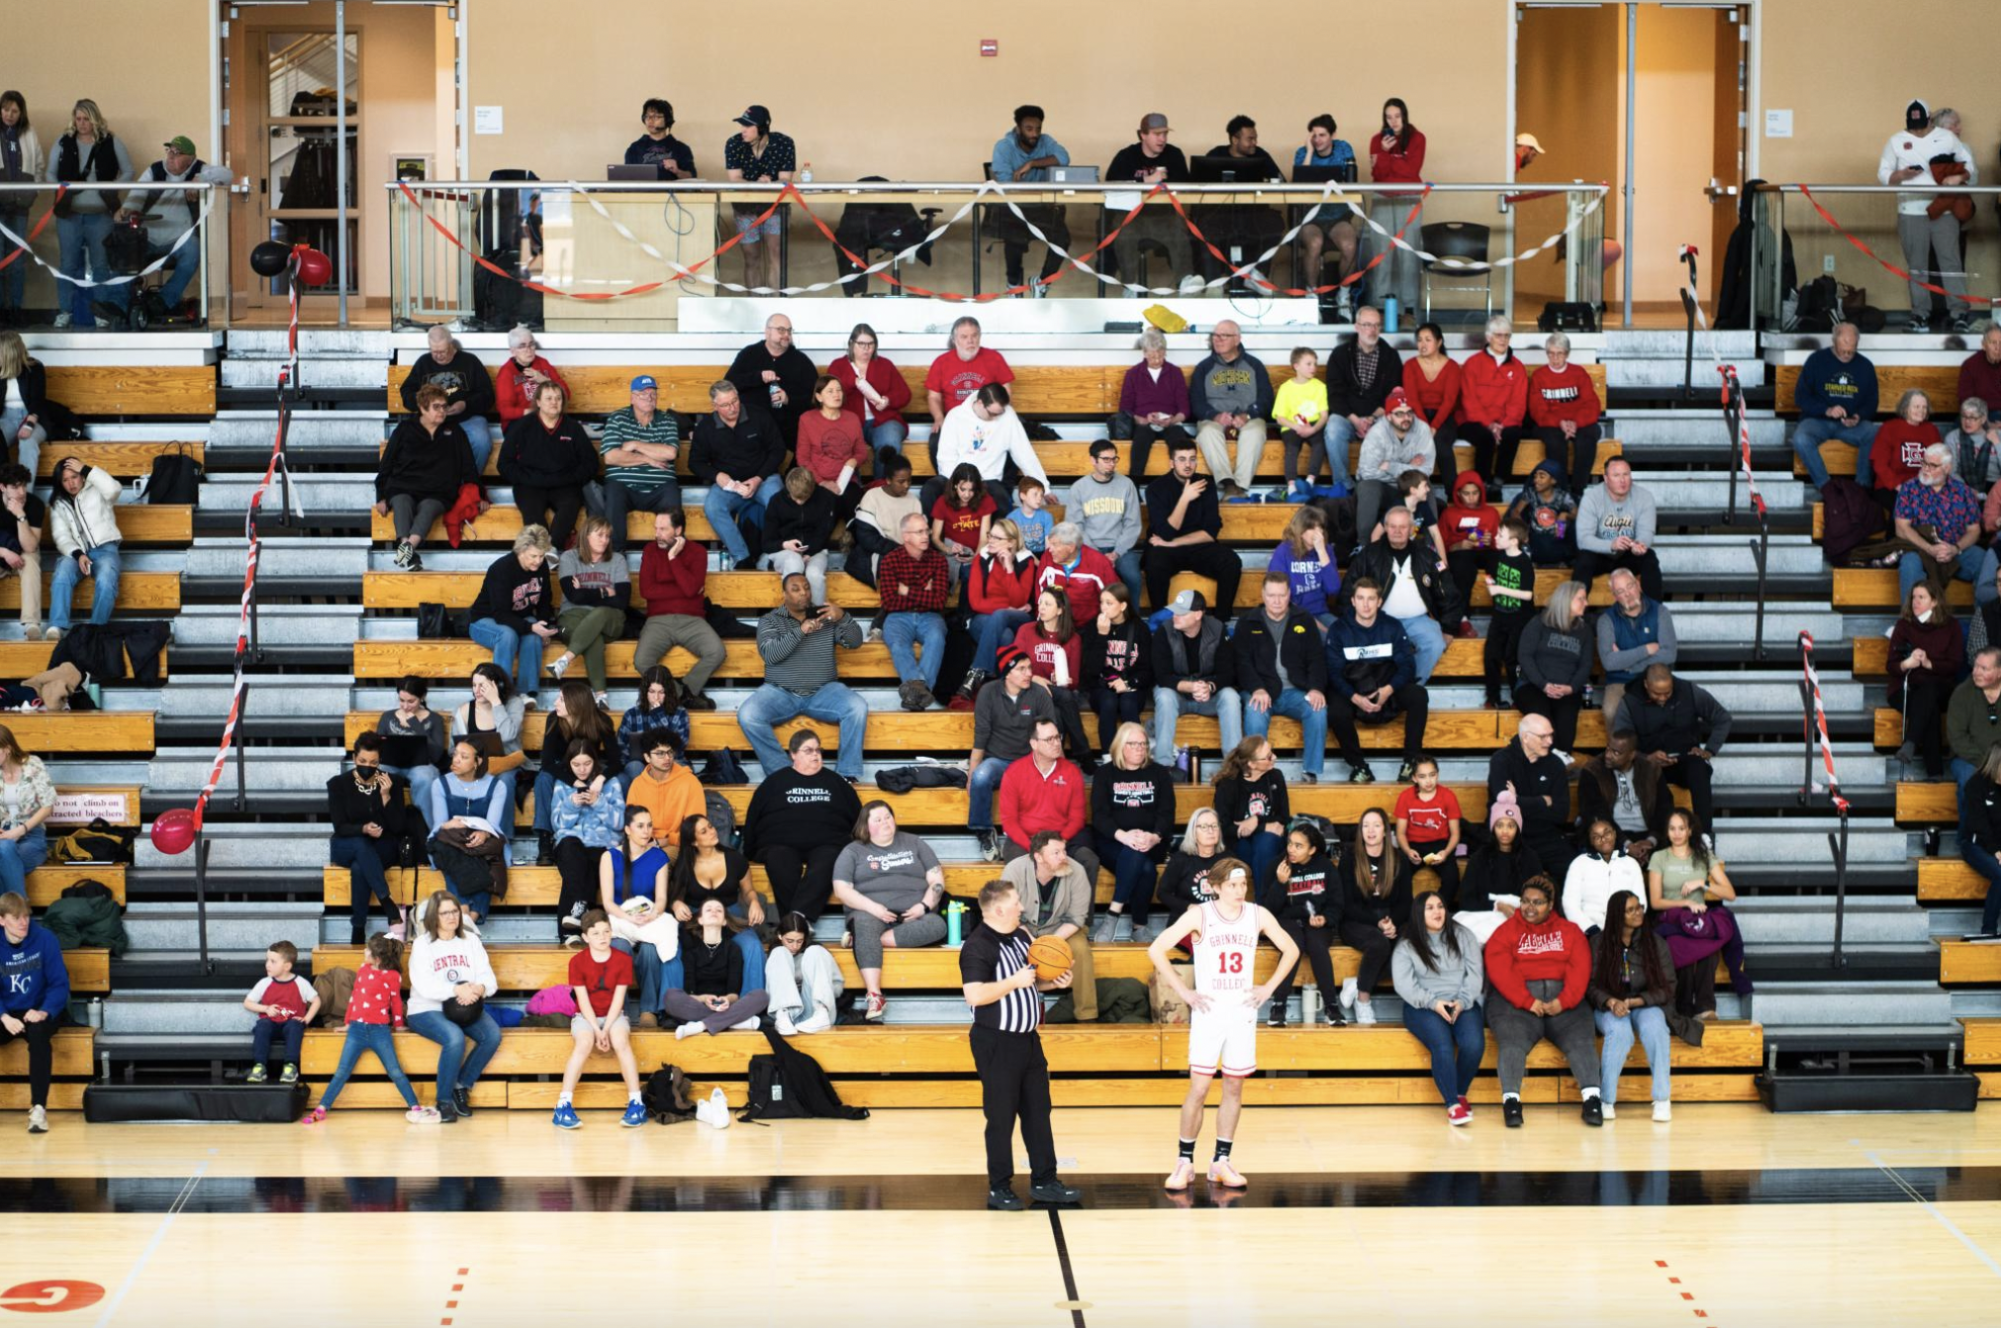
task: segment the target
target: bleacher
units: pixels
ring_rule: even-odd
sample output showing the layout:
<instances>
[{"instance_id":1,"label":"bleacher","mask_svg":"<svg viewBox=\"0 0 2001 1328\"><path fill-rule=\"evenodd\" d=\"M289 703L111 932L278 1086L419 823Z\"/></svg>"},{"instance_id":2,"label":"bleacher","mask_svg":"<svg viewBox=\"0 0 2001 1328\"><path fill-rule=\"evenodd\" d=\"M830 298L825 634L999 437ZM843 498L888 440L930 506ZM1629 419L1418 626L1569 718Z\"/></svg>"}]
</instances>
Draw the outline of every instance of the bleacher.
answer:
<instances>
[{"instance_id":1,"label":"bleacher","mask_svg":"<svg viewBox=\"0 0 2001 1328\"><path fill-rule=\"evenodd\" d=\"M1961 944L1984 889L1954 851L1950 787L1897 778L1898 717L1884 707L1882 631L1894 610L1895 574L1826 569L1810 494L1784 445L1794 350L1759 352L1744 333L1718 337L1752 388L1753 466L1772 515L1762 578L1740 485L1734 526L1724 520L1734 458L1713 406L1681 404L1679 334L1618 333L1576 340L1608 407L1603 461L1624 454L1662 506L1660 549L1686 675L1719 692L1739 721L1717 765L1718 847L1735 881L1758 994L1720 993L1718 1020L1701 1050L1676 1044L1678 1098L1753 1099L1756 1075L1851 1045L1954 1057L1983 1070L1983 1093L2001 1092L2001 949ZM241 806L232 765L210 806L206 925L212 970L188 962L199 933L193 857L164 857L143 839L131 868L43 867L29 882L38 909L79 878L103 880L127 903L131 952L72 956L78 1000L103 999L103 1024L61 1034L54 1107L72 1107L92 1074L240 1073L248 1043L240 1002L271 940L290 939L311 957L303 972L357 962L347 940L348 874L326 866L324 783L409 672L433 679L432 708L449 714L485 652L467 640L417 641L417 604L463 605L520 524L504 489L461 549L427 541L423 573L393 571L388 521L369 515L374 457L402 410L398 387L422 335L353 332L306 348L307 397L287 442L296 519L281 525L279 495L266 500ZM65 788L130 788L135 821L190 802L207 776L227 705L243 567L242 512L272 445L273 334L219 333L201 363L167 368L121 366L114 338L88 362L51 367L51 394L86 417L91 438L67 449L129 481L174 445L189 445L209 472L196 508L122 508L129 543L118 614L174 617L172 685L111 684L98 713L7 718ZM888 1027L841 1027L807 1042L850 1100L871 1106L968 1104L974 1100L954 953L941 950L890 955ZM1253 1101L1302 1103L1429 1102L1427 1065L1385 988L1379 1027L1265 1031ZM1061 435L1037 446L1059 501L1116 400L1130 342L1099 337L1099 361L1009 344L1018 409ZM1053 1026L1046 1037L1060 1103L1172 1102L1183 1092L1185 1028ZM710 348L683 353L657 339L547 335L544 344L591 421L623 405L634 372L658 377L663 407L697 414L724 367ZM1516 714L1483 708L1479 641L1453 641L1436 673L1426 740L1470 817L1484 817L1486 758L1513 735ZM1850 798L1844 968L1830 963L1835 888L1827 798L1798 799L1804 764L1795 633L1813 632L1843 791ZM971 715L898 711L886 648L844 652L841 673L871 701L864 784L914 753L964 753ZM561 978L566 953L553 945L554 870L521 865L486 931L509 1004ZM565 1030L510 1031L474 1102L546 1110L571 1042ZM967 830L964 792L932 789L890 799L905 827L924 833L946 862L949 889L970 895L990 873ZM737 1098L759 1038L728 1035L680 1042L646 1029L635 1038L643 1068L668 1059ZM1346 786L1337 756L1319 787L1298 783L1299 727L1281 718L1271 733L1298 808L1350 825L1363 808L1393 803L1396 785ZM711 688L720 708L693 716L694 752L745 746L731 711L762 676L753 642L734 640ZM1240 607L1257 603L1257 576L1293 508L1264 503L1225 505L1225 540L1245 556ZM710 599L748 621L778 601L774 573L713 569ZM1937 365L1898 367L1946 414L1960 350L1940 348ZM4 677L22 677L46 664L49 647L0 624ZM936 340L888 333L882 348L919 385ZM1545 1102L1576 1091L1542 1047L1525 1096ZM1146 977L1143 947L1097 947L1098 975ZM1184 716L1178 735L1213 770L1220 736L1214 720ZM305 1077L322 1084L339 1052L337 1029L308 1035ZM604 1106L620 1094L609 1058L593 1059L579 1105ZM608 649L615 710L631 702L632 641ZM0 1048L0 1105L25 1100L20 1051ZM388 1107L395 1097L371 1064L344 1102ZM1252 347L1280 376L1293 331L1252 332ZM874 593L837 570L829 579L833 602L867 610ZM391 875L404 903L436 887L429 869ZM546 678L524 745L537 753L554 681ZM1207 782L1177 789L1177 821L1209 801ZM1578 748L1601 746L1604 724L1594 705L1584 712ZM1401 724L1361 731L1372 751L1400 746ZM709 536L692 480L683 488L695 538ZM485 333L465 340L496 367L503 338ZM805 336L801 347L823 364L839 341ZM1276 443L1259 464L1260 484L1278 484ZM421 1081L431 1053L413 1045L404 1064ZM1175 338L1174 362L1194 363L1196 338ZM18 587L0 582L0 610L18 605ZM633 519L634 563L651 517ZM1354 972L1354 953L1336 950L1337 974ZM1531 442L1516 463L1524 475L1540 456ZM838 914L823 920L823 937L838 946ZM724 789L741 815L752 789ZM927 449L911 446L919 476L929 473ZM44 477L65 449L43 449ZM853 992L852 956L836 949Z\"/></svg>"}]
</instances>

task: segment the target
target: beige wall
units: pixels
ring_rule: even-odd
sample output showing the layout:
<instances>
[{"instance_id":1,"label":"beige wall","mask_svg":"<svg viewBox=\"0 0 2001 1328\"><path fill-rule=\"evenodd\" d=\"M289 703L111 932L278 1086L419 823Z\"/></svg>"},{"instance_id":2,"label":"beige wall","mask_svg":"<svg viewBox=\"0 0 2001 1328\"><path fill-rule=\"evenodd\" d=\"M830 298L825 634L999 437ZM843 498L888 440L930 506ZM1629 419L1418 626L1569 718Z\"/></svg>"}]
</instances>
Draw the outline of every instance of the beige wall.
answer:
<instances>
[{"instance_id":1,"label":"beige wall","mask_svg":"<svg viewBox=\"0 0 2001 1328\"><path fill-rule=\"evenodd\" d=\"M1518 127L1537 136L1546 151L1523 176L1524 185L1616 181L1623 148L1622 52L1624 37L1624 17L1615 6L1580 11L1540 9L1525 11L1518 32ZM1544 302L1563 298L1565 268L1552 251L1520 265L1516 275L1517 309L1538 312ZM1564 226L1567 205L1561 197L1526 202L1517 209L1517 247L1536 243ZM1619 236L1622 201L1615 191L1602 206L1604 235ZM1620 268L1606 272L1607 290L1616 290Z\"/></svg>"},{"instance_id":2,"label":"beige wall","mask_svg":"<svg viewBox=\"0 0 2001 1328\"><path fill-rule=\"evenodd\" d=\"M1715 32L1719 20L1713 11L1669 9L1649 5L1640 9L1637 47L1635 112L1636 196L1645 202L1634 209L1633 252L1625 259L1632 266L1635 301L1651 305L1674 304L1686 280L1678 254L1682 244L1694 244L1706 255L1710 251L1714 206L1700 190L1715 170L1713 129L1718 78ZM1704 300L1714 297L1718 256L1698 264Z\"/></svg>"}]
</instances>

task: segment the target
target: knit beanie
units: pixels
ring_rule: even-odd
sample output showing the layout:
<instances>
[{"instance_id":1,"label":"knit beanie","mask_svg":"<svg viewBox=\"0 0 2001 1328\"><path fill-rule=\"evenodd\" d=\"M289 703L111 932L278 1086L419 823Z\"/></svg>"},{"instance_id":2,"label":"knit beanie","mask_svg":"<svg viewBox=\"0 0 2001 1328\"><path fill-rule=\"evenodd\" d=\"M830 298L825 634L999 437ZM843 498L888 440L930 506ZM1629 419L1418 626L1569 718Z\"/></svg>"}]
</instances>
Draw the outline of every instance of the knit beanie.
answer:
<instances>
[{"instance_id":1,"label":"knit beanie","mask_svg":"<svg viewBox=\"0 0 2001 1328\"><path fill-rule=\"evenodd\" d=\"M1523 819L1516 796L1511 790L1503 789L1491 802L1488 823L1490 832L1500 820L1505 818L1514 822L1519 832L1523 826Z\"/></svg>"},{"instance_id":2,"label":"knit beanie","mask_svg":"<svg viewBox=\"0 0 2001 1328\"><path fill-rule=\"evenodd\" d=\"M1922 134L1927 131L1930 121L1930 112L1927 103L1920 99L1913 99L1906 108L1906 122L1907 132L1914 134Z\"/></svg>"}]
</instances>

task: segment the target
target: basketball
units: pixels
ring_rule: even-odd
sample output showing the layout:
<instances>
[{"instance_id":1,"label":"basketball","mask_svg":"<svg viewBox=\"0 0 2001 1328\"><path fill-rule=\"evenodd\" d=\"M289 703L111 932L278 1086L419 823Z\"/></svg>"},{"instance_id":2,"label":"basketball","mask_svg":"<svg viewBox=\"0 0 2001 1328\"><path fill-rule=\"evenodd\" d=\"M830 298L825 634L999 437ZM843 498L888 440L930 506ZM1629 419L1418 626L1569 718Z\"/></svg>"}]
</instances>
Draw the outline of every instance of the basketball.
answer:
<instances>
[{"instance_id":1,"label":"basketball","mask_svg":"<svg viewBox=\"0 0 2001 1328\"><path fill-rule=\"evenodd\" d=\"M174 808L158 816L152 825L150 833L153 846L163 854L177 855L186 851L194 842L196 834L193 812L185 808Z\"/></svg>"},{"instance_id":2,"label":"basketball","mask_svg":"<svg viewBox=\"0 0 2001 1328\"><path fill-rule=\"evenodd\" d=\"M1029 959L1035 966L1039 981L1052 981L1069 972L1074 964L1074 958L1068 943L1059 937L1045 936L1036 939L1030 946Z\"/></svg>"}]
</instances>

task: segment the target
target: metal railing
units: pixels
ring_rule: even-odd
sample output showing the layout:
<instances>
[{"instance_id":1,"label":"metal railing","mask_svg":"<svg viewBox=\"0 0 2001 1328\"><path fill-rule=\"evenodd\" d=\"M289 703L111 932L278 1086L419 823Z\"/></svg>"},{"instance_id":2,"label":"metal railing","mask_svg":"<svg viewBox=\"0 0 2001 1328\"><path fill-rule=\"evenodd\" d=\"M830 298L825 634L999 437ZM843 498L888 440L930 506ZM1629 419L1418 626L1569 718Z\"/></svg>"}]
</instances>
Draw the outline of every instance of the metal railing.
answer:
<instances>
[{"instance_id":1,"label":"metal railing","mask_svg":"<svg viewBox=\"0 0 2001 1328\"><path fill-rule=\"evenodd\" d=\"M18 201L23 230L15 228L10 217L7 223L15 238L0 235L0 261L13 256L8 270L0 270L0 281L11 279L11 269L38 259L55 271L78 266L70 275L97 279L133 275L128 271L111 271L102 241L90 246L81 263L60 251L58 218L47 216L40 196L47 196L49 209L60 191L73 195L87 190L115 196L114 214L121 210L128 194L181 192L200 196L189 204L187 221L194 229L184 246L195 246L200 271L191 289L197 299L202 323L210 322L217 295L227 322L232 250L229 202L231 194L248 192L240 186L197 182L154 182L141 180L59 186L45 183L0 183L0 211L15 213ZM163 324L145 303L144 279L122 283L116 288L126 299L94 302L125 307L127 331L174 330L183 324ZM52 276L58 312L70 309L72 285ZM150 242L142 269L168 253L167 245ZM140 301L137 318L131 317L131 300L136 295ZM32 255L22 252L21 241L32 240ZM188 227L182 225L167 240L168 245ZM217 293L212 286L219 279L225 283Z\"/></svg>"},{"instance_id":2,"label":"metal railing","mask_svg":"<svg viewBox=\"0 0 2001 1328\"><path fill-rule=\"evenodd\" d=\"M740 259L728 254L729 277L718 274L715 254L737 233L729 218L737 206L767 209L785 193L781 186L703 182L497 180L388 183L392 313L399 323L477 317L476 285L528 277L566 294L603 296L628 285L659 283L683 296L710 294L715 280L733 282ZM1092 225L1071 227L1070 255L1102 271L1107 255L1091 253L1149 190L1130 183L1019 184L872 181L799 184L779 211L780 288L795 286L793 258L810 253L819 271L839 264L834 240L893 274L888 255L909 251L964 210L971 259L935 253L924 284L942 294L981 296L983 258L995 238L990 225L1011 203L1034 209L1066 209L1072 223L1088 208ZM1395 231L1417 198L1410 185L1261 184L1175 184L1171 188L1198 226L1226 231L1229 265L1214 262L1165 196L1147 204L1136 243L1191 253L1191 272L1146 273L1148 293L1178 293L1186 276L1230 280L1205 292L1219 295L1244 282L1267 296L1280 255L1292 254L1289 272L1301 274L1302 240L1278 243L1317 204L1325 204L1315 224L1348 222L1357 230L1359 270L1387 243L1341 199ZM1515 183L1434 184L1405 240L1422 249L1423 227L1454 221L1489 227L1485 244L1431 266L1433 271L1487 277L1497 292L1514 287L1513 255L1534 245L1544 254L1565 234L1561 299L1603 304L1603 184L1573 184L1522 197ZM848 207L904 210L893 242L844 232L840 223ZM1135 292L1069 269L1063 294L1088 281L1096 295L1125 296ZM789 293L839 295L847 283L831 276ZM1385 290L1394 265L1384 262L1362 280ZM1291 288L1328 284L1318 272ZM794 230L814 241L806 250L792 244ZM672 264L701 269L697 277L678 273ZM1322 250L1323 261L1337 253L1331 241ZM1547 196L1552 207L1525 211ZM1419 301L1404 308L1414 323Z\"/></svg>"},{"instance_id":3,"label":"metal railing","mask_svg":"<svg viewBox=\"0 0 2001 1328\"><path fill-rule=\"evenodd\" d=\"M1809 633L1801 631L1796 638L1802 672L1798 685L1802 702L1803 742L1803 779L1797 794L1798 804L1803 808L1811 806L1815 793L1815 756L1820 732L1819 715L1821 708L1815 691L1817 674L1813 666L1814 643ZM1830 778L1826 792L1838 819L1837 829L1826 835L1835 875L1835 910L1831 965L1838 972L1846 967L1844 940L1847 868L1849 860L1850 810L1848 802L1840 794L1838 785Z\"/></svg>"}]
</instances>

